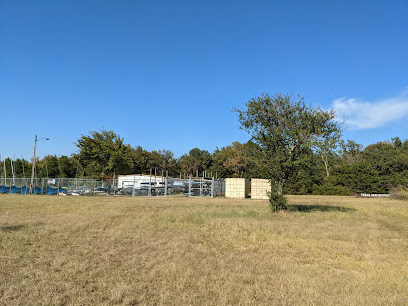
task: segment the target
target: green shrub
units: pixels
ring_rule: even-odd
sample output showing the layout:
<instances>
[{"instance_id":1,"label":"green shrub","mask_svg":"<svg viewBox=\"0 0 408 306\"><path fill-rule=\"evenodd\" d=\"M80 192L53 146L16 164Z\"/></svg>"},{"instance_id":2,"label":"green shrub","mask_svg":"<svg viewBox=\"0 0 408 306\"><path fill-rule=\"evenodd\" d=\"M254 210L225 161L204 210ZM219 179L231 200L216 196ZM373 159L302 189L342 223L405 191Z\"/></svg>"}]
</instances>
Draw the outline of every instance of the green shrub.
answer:
<instances>
[{"instance_id":1,"label":"green shrub","mask_svg":"<svg viewBox=\"0 0 408 306\"><path fill-rule=\"evenodd\" d=\"M353 192L344 186L340 185L336 185L329 181L324 181L322 185L316 185L315 183L314 188L312 193L315 195L348 195L352 193Z\"/></svg>"}]
</instances>

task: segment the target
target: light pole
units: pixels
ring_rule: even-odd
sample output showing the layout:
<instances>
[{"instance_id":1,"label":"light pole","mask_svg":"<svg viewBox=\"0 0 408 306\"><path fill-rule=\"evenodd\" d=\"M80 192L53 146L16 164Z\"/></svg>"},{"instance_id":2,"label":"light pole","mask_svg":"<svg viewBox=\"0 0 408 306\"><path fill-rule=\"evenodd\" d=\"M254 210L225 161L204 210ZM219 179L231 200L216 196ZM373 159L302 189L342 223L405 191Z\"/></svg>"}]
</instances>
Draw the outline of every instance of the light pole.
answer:
<instances>
[{"instance_id":1,"label":"light pole","mask_svg":"<svg viewBox=\"0 0 408 306\"><path fill-rule=\"evenodd\" d=\"M29 194L32 195L33 184L35 168L36 156L36 145L38 140L43 140L41 139L48 140L50 139L48 138L41 138L37 140L37 135L35 135L34 152L33 158L32 171L31 178L30 189Z\"/></svg>"}]
</instances>

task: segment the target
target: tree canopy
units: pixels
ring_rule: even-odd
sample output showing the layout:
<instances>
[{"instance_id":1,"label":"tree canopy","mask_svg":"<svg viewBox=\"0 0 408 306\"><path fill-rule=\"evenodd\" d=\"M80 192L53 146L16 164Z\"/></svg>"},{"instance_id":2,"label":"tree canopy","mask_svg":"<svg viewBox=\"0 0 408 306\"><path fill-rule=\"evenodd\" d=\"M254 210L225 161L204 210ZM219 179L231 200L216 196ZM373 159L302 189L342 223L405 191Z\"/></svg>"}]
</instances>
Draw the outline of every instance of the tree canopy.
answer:
<instances>
[{"instance_id":1,"label":"tree canopy","mask_svg":"<svg viewBox=\"0 0 408 306\"><path fill-rule=\"evenodd\" d=\"M339 123L335 120L335 115L334 111L325 111L319 108L314 108L306 105L303 98L295 97L291 94L284 94L278 93L274 95L263 94L248 101L243 110L235 109L238 114L241 127L245 130L252 136L252 140L259 145L259 156L262 160L265 170L269 176L271 183L270 202L273 210L286 209L286 201L283 194L285 186L289 178L293 174L297 164L301 158L302 149L306 147L310 147L319 139L322 146L326 143L331 143L331 140L338 136L340 129ZM323 149L327 150L330 148L326 147Z\"/></svg>"},{"instance_id":2,"label":"tree canopy","mask_svg":"<svg viewBox=\"0 0 408 306\"><path fill-rule=\"evenodd\" d=\"M131 162L131 146L124 144L124 139L112 131L100 130L102 131L93 131L89 132L89 135L82 135L75 143L79 150L77 157L80 163L88 175L92 174L97 175L101 174L112 175L119 173L125 174L129 170L128 166Z\"/></svg>"}]
</instances>

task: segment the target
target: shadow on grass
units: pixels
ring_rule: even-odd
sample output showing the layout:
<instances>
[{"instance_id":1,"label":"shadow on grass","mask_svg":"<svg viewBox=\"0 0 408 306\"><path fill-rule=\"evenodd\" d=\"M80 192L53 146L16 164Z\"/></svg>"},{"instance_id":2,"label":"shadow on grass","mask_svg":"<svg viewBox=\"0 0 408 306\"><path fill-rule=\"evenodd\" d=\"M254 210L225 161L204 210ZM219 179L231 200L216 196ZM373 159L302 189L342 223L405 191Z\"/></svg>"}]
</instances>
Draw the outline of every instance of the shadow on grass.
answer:
<instances>
[{"instance_id":1,"label":"shadow on grass","mask_svg":"<svg viewBox=\"0 0 408 306\"><path fill-rule=\"evenodd\" d=\"M18 231L26 227L26 225L22 224L20 225L16 225L2 226L1 229L3 232L13 232Z\"/></svg>"},{"instance_id":2,"label":"shadow on grass","mask_svg":"<svg viewBox=\"0 0 408 306\"><path fill-rule=\"evenodd\" d=\"M326 212L351 212L356 210L356 209L339 206L319 205L288 205L288 210L294 212L313 212L317 211Z\"/></svg>"}]
</instances>

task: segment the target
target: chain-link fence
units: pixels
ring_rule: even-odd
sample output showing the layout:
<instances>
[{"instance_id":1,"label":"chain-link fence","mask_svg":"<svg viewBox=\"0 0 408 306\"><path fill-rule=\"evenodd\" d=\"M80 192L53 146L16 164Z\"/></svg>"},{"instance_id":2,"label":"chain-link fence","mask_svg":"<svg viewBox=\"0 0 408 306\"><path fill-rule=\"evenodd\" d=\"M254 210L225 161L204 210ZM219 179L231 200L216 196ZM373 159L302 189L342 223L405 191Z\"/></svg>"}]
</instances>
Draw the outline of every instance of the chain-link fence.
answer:
<instances>
[{"instance_id":1,"label":"chain-link fence","mask_svg":"<svg viewBox=\"0 0 408 306\"><path fill-rule=\"evenodd\" d=\"M185 179L149 176L128 176L119 179L118 192L119 195L131 195L132 197L143 196L151 197L156 196L168 197L171 196L186 196L191 197L195 196L204 197L213 197L225 195L225 184L224 180L211 178L191 178Z\"/></svg>"},{"instance_id":2,"label":"chain-link fence","mask_svg":"<svg viewBox=\"0 0 408 306\"><path fill-rule=\"evenodd\" d=\"M168 195L172 196L182 195L191 197L195 196L204 197L213 197L225 195L225 183L223 180L211 178L190 178L188 179L182 179L172 178L168 179L167 183L168 187Z\"/></svg>"},{"instance_id":3,"label":"chain-link fence","mask_svg":"<svg viewBox=\"0 0 408 306\"><path fill-rule=\"evenodd\" d=\"M100 193L105 194L110 193L115 194L117 190L115 181L111 186L105 181L101 180L89 179L56 178L55 178L33 178L32 192L33 194L52 195L96 195ZM29 194L30 192L31 178L0 178L0 194L4 193L17 194Z\"/></svg>"},{"instance_id":4,"label":"chain-link fence","mask_svg":"<svg viewBox=\"0 0 408 306\"><path fill-rule=\"evenodd\" d=\"M32 193L44 195L60 195L64 196L69 195L75 196L92 195L90 196L105 195L129 196L136 197L140 196L151 197L186 196L191 197L195 196L202 197L213 197L225 195L225 181L220 179L208 178L193 178L183 179L162 177L146 176L130 176L124 180L115 180L110 183L104 180L88 179L64 178L36 178L33 180ZM0 178L0 194L29 194L30 190L31 178Z\"/></svg>"}]
</instances>

